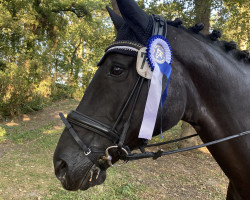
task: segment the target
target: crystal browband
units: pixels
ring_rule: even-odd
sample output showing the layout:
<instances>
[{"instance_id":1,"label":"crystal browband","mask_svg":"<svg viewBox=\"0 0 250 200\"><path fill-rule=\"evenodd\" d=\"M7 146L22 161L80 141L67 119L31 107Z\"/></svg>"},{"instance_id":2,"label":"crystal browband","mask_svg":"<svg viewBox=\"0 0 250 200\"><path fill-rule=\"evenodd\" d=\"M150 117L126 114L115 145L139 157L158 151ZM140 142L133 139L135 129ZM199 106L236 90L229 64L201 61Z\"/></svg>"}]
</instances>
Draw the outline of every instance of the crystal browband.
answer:
<instances>
[{"instance_id":1,"label":"crystal browband","mask_svg":"<svg viewBox=\"0 0 250 200\"><path fill-rule=\"evenodd\" d=\"M128 41L116 41L112 43L106 48L104 56L103 56L98 64L98 66L100 66L106 57L109 53L119 53L131 56L137 56L139 50L145 46L139 43Z\"/></svg>"},{"instance_id":2,"label":"crystal browband","mask_svg":"<svg viewBox=\"0 0 250 200\"><path fill-rule=\"evenodd\" d=\"M128 50L135 49L138 51L139 50L145 46L139 43L128 41L116 41L112 43L105 49L105 52L107 52L111 50L112 49L116 49L114 48L121 49L125 49L127 48Z\"/></svg>"}]
</instances>

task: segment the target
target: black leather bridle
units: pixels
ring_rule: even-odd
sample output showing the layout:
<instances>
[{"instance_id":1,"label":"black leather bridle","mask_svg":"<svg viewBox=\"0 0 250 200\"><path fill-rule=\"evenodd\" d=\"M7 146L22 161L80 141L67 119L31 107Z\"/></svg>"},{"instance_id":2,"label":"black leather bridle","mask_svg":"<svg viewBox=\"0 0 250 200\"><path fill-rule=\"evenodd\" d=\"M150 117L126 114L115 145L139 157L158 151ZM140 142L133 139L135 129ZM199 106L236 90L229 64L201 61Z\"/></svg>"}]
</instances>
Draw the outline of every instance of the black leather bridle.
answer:
<instances>
[{"instance_id":1,"label":"black leather bridle","mask_svg":"<svg viewBox=\"0 0 250 200\"><path fill-rule=\"evenodd\" d=\"M91 157L96 153L105 153L106 157L111 165L111 159L108 155L110 149L116 148L119 152L120 156L128 155L129 150L128 147L124 147L124 144L133 114L137 102L145 79L141 77L139 77L136 82L130 94L121 111L112 127L102 123L90 117L76 111L71 111L68 115L66 119L62 113L59 114L62 120L66 126L72 136L81 148L86 156L88 156L93 163L96 163L96 157ZM71 124L73 124L89 130L101 136L106 138L111 141L114 145L107 148L106 150L102 149L92 149L82 141L74 130ZM124 124L121 134L116 129L121 120L121 119L127 110L130 103L132 106L128 118Z\"/></svg>"},{"instance_id":2,"label":"black leather bridle","mask_svg":"<svg viewBox=\"0 0 250 200\"><path fill-rule=\"evenodd\" d=\"M250 131L248 131L210 142L204 144L186 148L164 152L162 149L156 152L146 152L145 148L154 146L158 146L162 145L176 142L187 139L192 137L199 136L196 134L182 138L161 143L147 145L148 140L142 140L140 147L141 153L134 153L132 154L128 146L123 146L130 126L131 119L133 115L145 78L139 76L127 100L124 105L113 126L109 126L92 118L81 113L76 111L71 111L68 115L66 119L62 113L59 114L63 122L76 142L80 146L84 153L93 163L98 164L98 160L102 154L104 160L106 160L110 166L113 166L112 162L112 158L109 153L109 149L116 149L122 160L126 163L127 161L143 159L144 158L151 158L156 159L162 156L197 149L202 147L206 147L212 145L229 140L245 135L250 134ZM96 147L92 147L85 144L79 137L71 125L72 124L87 129L101 136L106 138L111 141L115 145L109 147L105 149ZM167 23L161 16L153 15L152 16L154 22L153 35L162 35L166 38L167 30ZM131 108L127 119L123 126L122 132L121 133L116 130L129 106L131 104ZM133 46L139 50L140 46Z\"/></svg>"},{"instance_id":3,"label":"black leather bridle","mask_svg":"<svg viewBox=\"0 0 250 200\"><path fill-rule=\"evenodd\" d=\"M96 150L95 151L89 147L82 141L74 130L71 124L74 124L81 127L89 130L97 134L110 140L114 144L113 148L118 148L124 153L128 153L123 146L130 124L132 116L141 91L142 86L145 79L141 77L139 77L134 86L128 98L118 116L113 126L111 127L94 119L79 112L75 111L71 111L68 115L66 119L62 113L58 113L72 136L84 152L85 156L90 156L91 153L100 153L100 151ZM120 134L116 129L132 100L133 99L132 105L129 116L126 122L124 123L122 132Z\"/></svg>"}]
</instances>

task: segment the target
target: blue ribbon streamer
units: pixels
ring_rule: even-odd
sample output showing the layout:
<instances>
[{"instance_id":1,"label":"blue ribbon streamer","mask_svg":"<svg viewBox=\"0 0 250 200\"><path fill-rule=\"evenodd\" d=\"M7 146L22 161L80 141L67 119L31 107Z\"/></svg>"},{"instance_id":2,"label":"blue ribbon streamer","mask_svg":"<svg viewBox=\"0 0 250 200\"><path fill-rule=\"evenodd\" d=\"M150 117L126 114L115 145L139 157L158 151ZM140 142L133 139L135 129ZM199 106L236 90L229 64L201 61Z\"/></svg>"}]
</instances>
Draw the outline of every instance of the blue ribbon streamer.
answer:
<instances>
[{"instance_id":1,"label":"blue ribbon streamer","mask_svg":"<svg viewBox=\"0 0 250 200\"><path fill-rule=\"evenodd\" d=\"M163 140L162 124L162 115L163 105L167 97L168 93L168 88L170 80L170 76L171 76L172 69L171 65L170 65L166 62L162 64L157 63L162 73L166 76L167 80L166 88L165 89L162 94L161 99L161 137Z\"/></svg>"}]
</instances>

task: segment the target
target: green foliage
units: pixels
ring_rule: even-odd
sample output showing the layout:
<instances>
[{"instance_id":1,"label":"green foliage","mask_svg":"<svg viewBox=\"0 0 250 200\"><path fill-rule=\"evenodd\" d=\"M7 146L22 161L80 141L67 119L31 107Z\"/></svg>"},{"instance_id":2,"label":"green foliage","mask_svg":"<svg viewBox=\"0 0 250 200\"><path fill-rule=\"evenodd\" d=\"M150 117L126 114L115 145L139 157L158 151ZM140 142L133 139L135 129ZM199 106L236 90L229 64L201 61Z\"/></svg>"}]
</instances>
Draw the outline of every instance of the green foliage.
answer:
<instances>
[{"instance_id":1,"label":"green foliage","mask_svg":"<svg viewBox=\"0 0 250 200\"><path fill-rule=\"evenodd\" d=\"M174 20L176 18L180 18L182 19L185 26L188 26L193 25L195 16L194 9L193 0L179 0L163 1L157 0L149 1L145 0L143 1L139 1L141 5L143 2L149 14L158 14L162 15L166 19L170 20Z\"/></svg>"},{"instance_id":2,"label":"green foliage","mask_svg":"<svg viewBox=\"0 0 250 200\"><path fill-rule=\"evenodd\" d=\"M212 18L213 24L212 23L212 28L219 29L224 33L222 39L230 41L232 40L236 42L238 44L239 48L244 50L246 49L250 49L249 39L250 35L250 30L249 26L250 24L249 20L250 18L250 14L249 12L250 6L249 2L245 1L237 0L224 0L223 4L218 10L217 15L216 15Z\"/></svg>"},{"instance_id":3,"label":"green foliage","mask_svg":"<svg viewBox=\"0 0 250 200\"><path fill-rule=\"evenodd\" d=\"M21 1L15 0L2 0L0 4L0 26L1 30L0 37L0 118L4 116L12 116L20 113L34 111L41 109L44 105L51 101L69 97L79 97L83 92L89 83L95 71L94 67L101 57L106 46L114 38L112 26L107 14L103 9L105 4L109 3L108 1L66 0L55 1L49 0L25 0Z\"/></svg>"}]
</instances>

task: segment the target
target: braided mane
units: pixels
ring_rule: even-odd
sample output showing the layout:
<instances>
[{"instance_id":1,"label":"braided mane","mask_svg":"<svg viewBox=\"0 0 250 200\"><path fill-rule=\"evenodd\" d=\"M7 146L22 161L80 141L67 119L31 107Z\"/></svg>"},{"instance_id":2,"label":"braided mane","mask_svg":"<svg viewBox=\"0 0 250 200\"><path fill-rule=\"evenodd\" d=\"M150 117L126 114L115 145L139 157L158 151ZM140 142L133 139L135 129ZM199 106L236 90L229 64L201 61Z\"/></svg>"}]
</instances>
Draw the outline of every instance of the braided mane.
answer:
<instances>
[{"instance_id":1,"label":"braided mane","mask_svg":"<svg viewBox=\"0 0 250 200\"><path fill-rule=\"evenodd\" d=\"M183 29L184 30L188 32L198 39L201 40L211 43L218 46L226 52L224 53L227 53L234 57L237 61L242 63L249 64L250 64L250 55L248 50L244 50L242 51L238 49L237 50L237 46L236 42L230 41L231 42L224 41L220 41L217 39L221 38L222 34L219 30L213 30L211 34L205 35L200 32L201 31L203 30L204 26L202 23L198 23L194 25L194 26L187 29L187 28L182 25L184 23L178 18L177 18L173 21L168 21L167 23L172 26Z\"/></svg>"}]
</instances>

